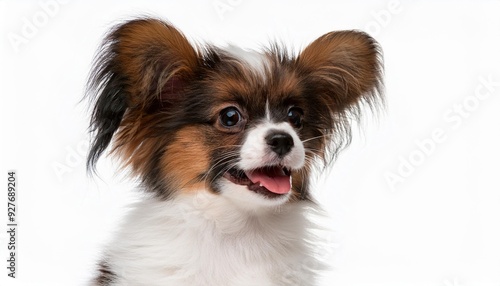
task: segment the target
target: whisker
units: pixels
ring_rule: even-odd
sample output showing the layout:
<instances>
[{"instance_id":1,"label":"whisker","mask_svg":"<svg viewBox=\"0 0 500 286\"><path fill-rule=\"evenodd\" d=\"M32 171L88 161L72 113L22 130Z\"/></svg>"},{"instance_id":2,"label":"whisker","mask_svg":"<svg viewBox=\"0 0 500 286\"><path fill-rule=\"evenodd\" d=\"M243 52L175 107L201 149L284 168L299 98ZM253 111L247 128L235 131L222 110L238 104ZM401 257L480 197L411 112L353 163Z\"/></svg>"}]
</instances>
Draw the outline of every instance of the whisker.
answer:
<instances>
[{"instance_id":1,"label":"whisker","mask_svg":"<svg viewBox=\"0 0 500 286\"><path fill-rule=\"evenodd\" d=\"M220 146L210 149L210 151L213 151L218 149L227 148L240 148L243 146L240 144L236 145L228 145Z\"/></svg>"},{"instance_id":2,"label":"whisker","mask_svg":"<svg viewBox=\"0 0 500 286\"><path fill-rule=\"evenodd\" d=\"M303 143L313 140L319 139L332 136L335 134L333 133L329 133L331 134L326 134L318 136L313 137L303 140L301 140L302 142Z\"/></svg>"},{"instance_id":3,"label":"whisker","mask_svg":"<svg viewBox=\"0 0 500 286\"><path fill-rule=\"evenodd\" d=\"M215 175L209 183L210 184L212 184L216 178L217 178L222 174L226 172L232 168L237 165L237 162L235 162L222 169Z\"/></svg>"},{"instance_id":4,"label":"whisker","mask_svg":"<svg viewBox=\"0 0 500 286\"><path fill-rule=\"evenodd\" d=\"M207 170L205 177L209 175L208 174L225 161L231 159L236 159L239 154L238 152L234 151L233 152L229 152L229 153L222 157L211 166L209 170Z\"/></svg>"}]
</instances>

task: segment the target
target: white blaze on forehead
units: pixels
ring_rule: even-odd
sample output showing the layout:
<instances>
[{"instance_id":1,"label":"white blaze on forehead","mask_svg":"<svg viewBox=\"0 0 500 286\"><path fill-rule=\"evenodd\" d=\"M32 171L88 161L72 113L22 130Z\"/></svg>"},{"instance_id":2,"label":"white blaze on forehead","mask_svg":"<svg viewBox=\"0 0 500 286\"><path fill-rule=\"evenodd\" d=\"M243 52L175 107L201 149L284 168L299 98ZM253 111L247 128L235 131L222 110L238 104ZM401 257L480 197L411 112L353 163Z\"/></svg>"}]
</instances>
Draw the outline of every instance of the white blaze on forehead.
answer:
<instances>
[{"instance_id":1,"label":"white blaze on forehead","mask_svg":"<svg viewBox=\"0 0 500 286\"><path fill-rule=\"evenodd\" d=\"M268 59L265 55L254 50L249 50L238 47L233 45L229 45L226 50L230 55L238 59L244 64L248 65L249 68L257 74L265 78L265 71L268 66Z\"/></svg>"},{"instance_id":2,"label":"white blaze on forehead","mask_svg":"<svg viewBox=\"0 0 500 286\"><path fill-rule=\"evenodd\" d=\"M266 102L265 110L266 114L266 118L267 122L271 122L271 116L269 104L269 99L267 99Z\"/></svg>"}]
</instances>

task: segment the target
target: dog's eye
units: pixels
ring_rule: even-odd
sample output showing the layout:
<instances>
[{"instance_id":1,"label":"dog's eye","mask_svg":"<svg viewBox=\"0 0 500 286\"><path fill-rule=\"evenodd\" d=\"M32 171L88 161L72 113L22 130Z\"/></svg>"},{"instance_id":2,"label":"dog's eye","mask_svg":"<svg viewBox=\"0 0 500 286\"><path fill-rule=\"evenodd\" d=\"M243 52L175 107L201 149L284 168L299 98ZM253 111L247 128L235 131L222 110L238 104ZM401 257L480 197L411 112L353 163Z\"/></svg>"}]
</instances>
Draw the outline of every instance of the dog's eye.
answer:
<instances>
[{"instance_id":1,"label":"dog's eye","mask_svg":"<svg viewBox=\"0 0 500 286\"><path fill-rule=\"evenodd\" d=\"M290 108L287 115L289 123L291 123L294 127L299 128L303 125L302 124L303 110L297 107L293 107L291 108Z\"/></svg>"},{"instance_id":2,"label":"dog's eye","mask_svg":"<svg viewBox=\"0 0 500 286\"><path fill-rule=\"evenodd\" d=\"M240 111L235 107L227 107L221 111L219 116L221 124L225 127L233 127L237 125L242 119L242 117Z\"/></svg>"}]
</instances>

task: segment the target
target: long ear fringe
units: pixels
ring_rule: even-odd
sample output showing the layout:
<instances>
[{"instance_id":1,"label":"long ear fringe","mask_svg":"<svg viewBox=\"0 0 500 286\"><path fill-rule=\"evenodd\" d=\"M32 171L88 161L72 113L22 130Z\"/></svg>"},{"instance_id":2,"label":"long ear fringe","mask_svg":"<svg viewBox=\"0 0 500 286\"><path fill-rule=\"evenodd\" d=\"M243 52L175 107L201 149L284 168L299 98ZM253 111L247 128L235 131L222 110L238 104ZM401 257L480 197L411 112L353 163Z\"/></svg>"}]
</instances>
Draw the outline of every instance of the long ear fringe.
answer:
<instances>
[{"instance_id":1,"label":"long ear fringe","mask_svg":"<svg viewBox=\"0 0 500 286\"><path fill-rule=\"evenodd\" d=\"M325 138L324 142L326 151L322 158L324 168L328 167L336 158L339 152L350 144L352 136L351 126L354 121L359 123L367 108L371 111L371 115L375 116L383 110L385 106L383 78L383 55L381 47L372 37L361 31L340 31L326 34L312 43L301 53L297 59L301 69L305 71L307 77L312 78L315 85L320 86L320 104L325 104L328 108L333 126L332 130L325 130Z\"/></svg>"},{"instance_id":2,"label":"long ear fringe","mask_svg":"<svg viewBox=\"0 0 500 286\"><path fill-rule=\"evenodd\" d=\"M95 167L99 158L109 145L115 132L118 130L124 114L127 108L126 95L124 94L123 85L127 82L124 77L113 71L114 62L116 57L113 46L115 41L112 37L120 27L116 25L105 38L102 44L95 55L88 81L86 96L89 100L89 105L92 109L91 114L89 130L91 137L91 147L87 159L87 172L92 174L96 171Z\"/></svg>"},{"instance_id":3,"label":"long ear fringe","mask_svg":"<svg viewBox=\"0 0 500 286\"><path fill-rule=\"evenodd\" d=\"M99 158L111 143L114 135L121 127L125 115L129 122L133 122L135 126L127 126L127 134L134 136L134 130L140 126L141 118L150 108L163 99L170 100L181 90L179 86L182 82L194 74L194 70L198 64L198 53L189 43L183 34L168 23L158 19L145 17L129 21L115 26L106 36L97 52L93 62L93 68L88 79L86 96L89 100L91 108L90 132L92 136L91 147L87 159L87 170L95 173L95 165Z\"/></svg>"}]
</instances>

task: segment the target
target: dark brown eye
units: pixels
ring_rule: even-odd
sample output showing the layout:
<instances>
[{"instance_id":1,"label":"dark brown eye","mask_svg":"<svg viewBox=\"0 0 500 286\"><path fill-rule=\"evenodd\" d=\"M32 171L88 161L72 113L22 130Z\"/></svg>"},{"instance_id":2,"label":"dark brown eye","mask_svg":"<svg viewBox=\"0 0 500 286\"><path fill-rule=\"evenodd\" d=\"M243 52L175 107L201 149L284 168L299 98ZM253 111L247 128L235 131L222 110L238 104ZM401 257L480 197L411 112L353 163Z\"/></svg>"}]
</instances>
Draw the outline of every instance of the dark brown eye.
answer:
<instances>
[{"instance_id":1,"label":"dark brown eye","mask_svg":"<svg viewBox=\"0 0 500 286\"><path fill-rule=\"evenodd\" d=\"M220 112L219 117L221 124L225 127L231 128L232 127L236 126L242 120L242 116L239 110L235 107L227 107Z\"/></svg>"},{"instance_id":2,"label":"dark brown eye","mask_svg":"<svg viewBox=\"0 0 500 286\"><path fill-rule=\"evenodd\" d=\"M289 123L296 128L300 128L302 125L303 110L297 107L293 107L291 108L290 108L287 115Z\"/></svg>"}]
</instances>

